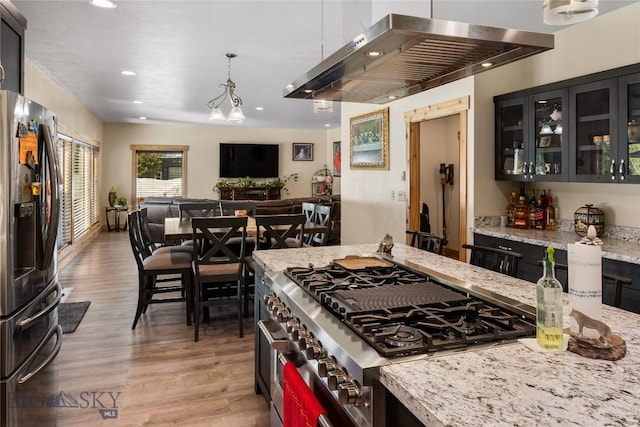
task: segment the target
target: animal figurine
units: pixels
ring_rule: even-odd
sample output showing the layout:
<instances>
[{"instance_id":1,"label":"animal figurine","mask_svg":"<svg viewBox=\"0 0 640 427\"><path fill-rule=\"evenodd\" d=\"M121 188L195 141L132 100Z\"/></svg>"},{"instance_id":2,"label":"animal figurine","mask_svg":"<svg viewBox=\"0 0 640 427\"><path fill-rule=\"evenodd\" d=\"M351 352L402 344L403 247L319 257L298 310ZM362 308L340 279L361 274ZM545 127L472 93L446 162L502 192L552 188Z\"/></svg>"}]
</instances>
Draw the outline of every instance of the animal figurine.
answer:
<instances>
[{"instance_id":1,"label":"animal figurine","mask_svg":"<svg viewBox=\"0 0 640 427\"><path fill-rule=\"evenodd\" d=\"M611 331L609 327L604 323L600 321L594 319L586 315L579 311L572 309L569 315L574 318L577 323L579 328L578 333L579 337L583 335L583 328L585 327L597 331L600 336L598 340L599 341L604 343L604 345L608 345L609 339L611 335Z\"/></svg>"},{"instance_id":2,"label":"animal figurine","mask_svg":"<svg viewBox=\"0 0 640 427\"><path fill-rule=\"evenodd\" d=\"M377 252L391 255L392 247L394 246L393 239L389 234L385 234L385 236L379 244L379 246Z\"/></svg>"}]
</instances>

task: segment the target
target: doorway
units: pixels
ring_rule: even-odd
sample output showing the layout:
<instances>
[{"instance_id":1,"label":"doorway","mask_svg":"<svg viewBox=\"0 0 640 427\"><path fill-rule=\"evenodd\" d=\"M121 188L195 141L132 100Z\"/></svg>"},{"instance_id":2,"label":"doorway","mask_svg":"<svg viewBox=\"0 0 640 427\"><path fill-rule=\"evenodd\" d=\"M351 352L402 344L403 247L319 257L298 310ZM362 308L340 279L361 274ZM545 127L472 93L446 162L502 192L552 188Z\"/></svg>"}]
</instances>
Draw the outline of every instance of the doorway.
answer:
<instances>
[{"instance_id":1,"label":"doorway","mask_svg":"<svg viewBox=\"0 0 640 427\"><path fill-rule=\"evenodd\" d=\"M427 202L432 233L447 237L448 243L444 251L444 255L466 262L466 251L461 247L466 241L467 219L467 120L469 105L469 97L467 96L413 110L405 114L407 130L409 185L409 202L406 223L407 230L420 230L420 214L423 208L423 202ZM449 168L453 169L453 184L445 181L445 186L441 185L440 176L441 162L445 166L443 172L446 178ZM441 200L444 192L444 206ZM457 147L449 146L457 143Z\"/></svg>"}]
</instances>

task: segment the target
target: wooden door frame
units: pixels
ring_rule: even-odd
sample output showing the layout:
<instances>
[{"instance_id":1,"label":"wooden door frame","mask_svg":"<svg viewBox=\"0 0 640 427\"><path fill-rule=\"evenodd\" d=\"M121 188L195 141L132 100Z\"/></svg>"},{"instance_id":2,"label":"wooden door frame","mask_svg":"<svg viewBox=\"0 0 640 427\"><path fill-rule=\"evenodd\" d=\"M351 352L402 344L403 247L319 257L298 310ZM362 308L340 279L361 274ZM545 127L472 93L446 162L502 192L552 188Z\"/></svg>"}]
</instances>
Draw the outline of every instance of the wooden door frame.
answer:
<instances>
[{"instance_id":1,"label":"wooden door frame","mask_svg":"<svg viewBox=\"0 0 640 427\"><path fill-rule=\"evenodd\" d=\"M470 96L462 97L412 110L405 113L406 142L408 156L407 160L409 181L409 201L407 209L406 228L413 230L419 229L420 197L420 123L426 121L453 115L459 115L459 164L457 175L459 181L460 197L459 234L460 238L458 250L460 261L466 261L466 252L462 247L467 238L467 158L468 112L470 104Z\"/></svg>"}]
</instances>

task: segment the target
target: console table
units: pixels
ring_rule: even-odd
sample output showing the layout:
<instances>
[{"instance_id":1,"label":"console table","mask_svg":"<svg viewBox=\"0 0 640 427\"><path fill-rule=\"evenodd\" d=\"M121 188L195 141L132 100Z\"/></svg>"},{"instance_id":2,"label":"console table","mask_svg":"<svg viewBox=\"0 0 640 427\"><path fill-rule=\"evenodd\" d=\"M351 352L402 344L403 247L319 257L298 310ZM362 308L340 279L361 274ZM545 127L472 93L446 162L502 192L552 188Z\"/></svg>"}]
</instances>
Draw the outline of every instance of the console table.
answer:
<instances>
[{"instance_id":1,"label":"console table","mask_svg":"<svg viewBox=\"0 0 640 427\"><path fill-rule=\"evenodd\" d=\"M218 190L220 200L280 200L281 196L281 189L273 187L244 187L240 188L223 188Z\"/></svg>"},{"instance_id":2,"label":"console table","mask_svg":"<svg viewBox=\"0 0 640 427\"><path fill-rule=\"evenodd\" d=\"M112 207L105 207L106 223L108 232L115 231L127 231L127 221L125 216L124 224L121 228L120 221L120 213L128 213L128 207L124 206L116 206ZM114 225L112 228L109 217L112 212L114 219Z\"/></svg>"}]
</instances>

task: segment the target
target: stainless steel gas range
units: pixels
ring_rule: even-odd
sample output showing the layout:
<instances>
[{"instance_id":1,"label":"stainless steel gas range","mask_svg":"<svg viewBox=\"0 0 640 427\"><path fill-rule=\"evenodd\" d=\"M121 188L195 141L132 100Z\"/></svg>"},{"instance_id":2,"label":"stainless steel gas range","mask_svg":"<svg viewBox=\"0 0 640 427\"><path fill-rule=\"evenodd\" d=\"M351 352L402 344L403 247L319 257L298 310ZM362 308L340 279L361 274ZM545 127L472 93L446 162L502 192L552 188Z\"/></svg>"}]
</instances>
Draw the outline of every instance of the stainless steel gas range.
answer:
<instances>
[{"instance_id":1,"label":"stainless steel gas range","mask_svg":"<svg viewBox=\"0 0 640 427\"><path fill-rule=\"evenodd\" d=\"M445 355L450 352L514 341L517 337L535 336L535 310L489 292L471 291L444 277L436 277L418 266L378 257L367 259L342 259L325 266L291 267L282 272L264 274L260 269L256 277L256 314L260 332L256 334L256 390L264 393L271 406L271 426L282 425L282 365L292 360L327 412L329 418L321 420L324 425L384 426L392 421L397 425L419 425L417 420L390 395L379 382L379 371L382 366L414 359Z\"/></svg>"}]
</instances>

